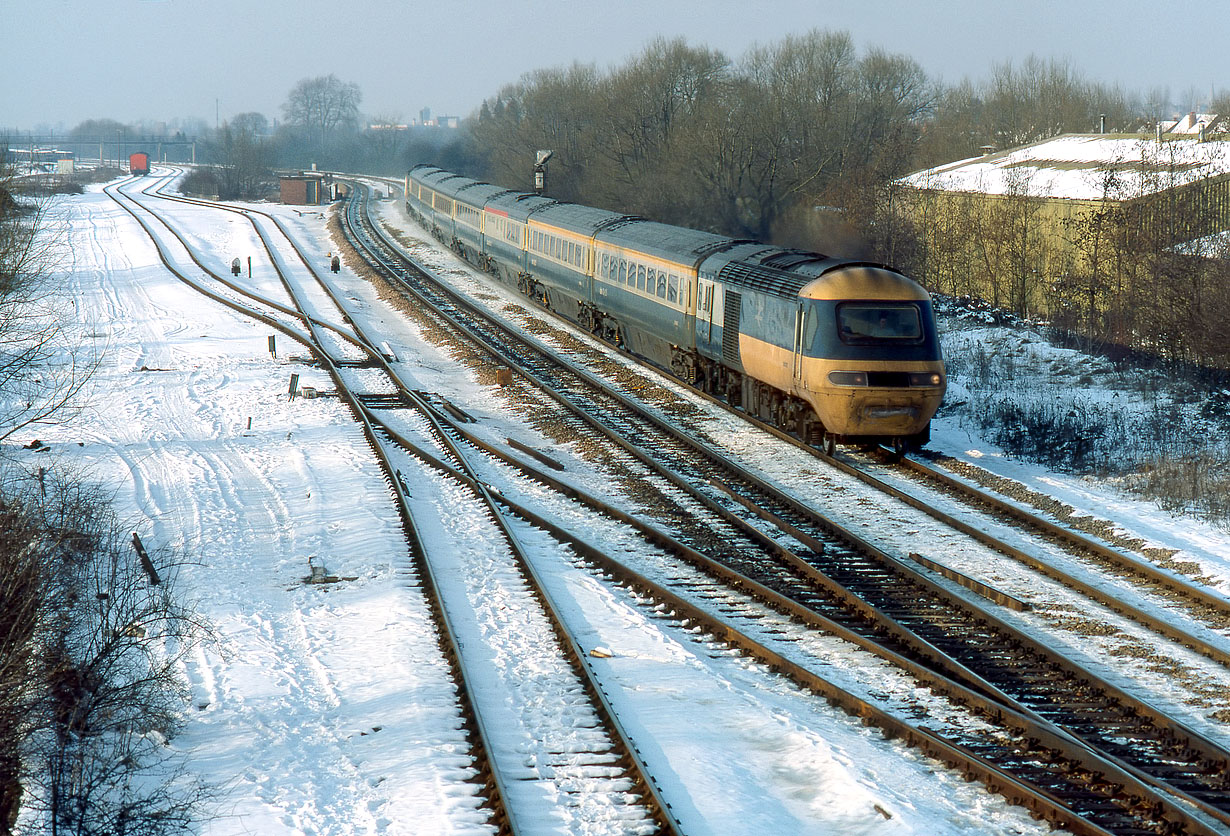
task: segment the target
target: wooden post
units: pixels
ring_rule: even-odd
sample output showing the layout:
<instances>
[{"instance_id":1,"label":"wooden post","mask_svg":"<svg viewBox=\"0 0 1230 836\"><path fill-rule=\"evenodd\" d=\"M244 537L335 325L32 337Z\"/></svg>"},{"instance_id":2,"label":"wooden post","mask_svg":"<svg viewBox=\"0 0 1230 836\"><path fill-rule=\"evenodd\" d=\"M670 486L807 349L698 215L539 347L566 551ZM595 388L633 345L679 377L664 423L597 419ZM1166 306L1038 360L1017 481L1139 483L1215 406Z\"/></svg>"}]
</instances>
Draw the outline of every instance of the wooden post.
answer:
<instances>
[{"instance_id":1,"label":"wooden post","mask_svg":"<svg viewBox=\"0 0 1230 836\"><path fill-rule=\"evenodd\" d=\"M133 532L132 538L133 544L143 568L149 577L151 585L160 585L160 578L139 537L137 533Z\"/></svg>"}]
</instances>

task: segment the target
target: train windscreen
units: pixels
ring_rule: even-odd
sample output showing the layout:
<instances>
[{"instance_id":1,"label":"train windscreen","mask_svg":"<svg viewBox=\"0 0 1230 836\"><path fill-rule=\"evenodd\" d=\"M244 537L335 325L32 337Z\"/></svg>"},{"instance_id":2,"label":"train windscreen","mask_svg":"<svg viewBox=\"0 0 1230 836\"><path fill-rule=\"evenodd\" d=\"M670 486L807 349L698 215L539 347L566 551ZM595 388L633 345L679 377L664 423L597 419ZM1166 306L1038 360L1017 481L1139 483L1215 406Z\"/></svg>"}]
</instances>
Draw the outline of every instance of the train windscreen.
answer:
<instances>
[{"instance_id":1,"label":"train windscreen","mask_svg":"<svg viewBox=\"0 0 1230 836\"><path fill-rule=\"evenodd\" d=\"M859 303L846 303L837 306L838 333L842 342L854 345L868 345L888 342L917 344L924 339L922 320L918 306L913 304Z\"/></svg>"}]
</instances>

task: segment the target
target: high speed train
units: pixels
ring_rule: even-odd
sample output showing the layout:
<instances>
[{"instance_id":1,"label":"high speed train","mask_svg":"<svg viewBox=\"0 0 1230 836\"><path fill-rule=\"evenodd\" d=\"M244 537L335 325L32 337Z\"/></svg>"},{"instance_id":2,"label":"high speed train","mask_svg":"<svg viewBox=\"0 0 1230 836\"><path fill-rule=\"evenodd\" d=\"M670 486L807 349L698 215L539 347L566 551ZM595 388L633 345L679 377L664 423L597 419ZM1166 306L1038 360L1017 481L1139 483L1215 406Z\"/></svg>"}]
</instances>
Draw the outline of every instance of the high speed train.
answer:
<instances>
[{"instance_id":1,"label":"high speed train","mask_svg":"<svg viewBox=\"0 0 1230 836\"><path fill-rule=\"evenodd\" d=\"M406 207L425 227L469 261L594 334L665 369L697 387L832 453L837 444L888 444L900 453L928 442L930 422L945 392L946 379L930 296L922 287L893 268L731 238L502 188L428 165L417 165L405 176Z\"/></svg>"}]
</instances>

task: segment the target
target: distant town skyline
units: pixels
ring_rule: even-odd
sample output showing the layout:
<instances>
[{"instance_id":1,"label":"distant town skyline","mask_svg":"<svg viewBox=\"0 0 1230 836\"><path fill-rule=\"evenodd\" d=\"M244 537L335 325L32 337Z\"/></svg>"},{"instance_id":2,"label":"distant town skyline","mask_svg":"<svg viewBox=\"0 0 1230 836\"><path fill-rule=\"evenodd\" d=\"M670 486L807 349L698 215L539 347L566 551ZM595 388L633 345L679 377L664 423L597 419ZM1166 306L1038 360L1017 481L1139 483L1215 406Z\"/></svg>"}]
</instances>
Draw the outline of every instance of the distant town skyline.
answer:
<instances>
[{"instance_id":1,"label":"distant town skyline","mask_svg":"<svg viewBox=\"0 0 1230 836\"><path fill-rule=\"evenodd\" d=\"M466 117L501 88L533 70L582 62L603 69L621 64L659 36L720 50L736 62L755 44L765 45L815 28L849 32L860 53L875 47L912 58L935 80L987 79L998 63L1037 58L1065 60L1083 77L1143 95L1165 88L1177 110L1196 109L1226 86L1225 59L1209 40L1230 25L1230 6L1211 0L1193 0L1171 7L1140 0L1036 0L1029 4L944 0L926 4L901 0L866 0L859 4L797 0L671 0L471 0L463 4L357 0L344 4L319 0L106 0L45 0L39 4L0 0L0 29L17 35L6 43L6 82L0 89L0 129L68 129L91 118L113 118L123 123L198 120L209 126L252 110L280 120L282 102L298 80L332 73L363 90L362 112L372 121L410 123L427 107L435 114Z\"/></svg>"}]
</instances>

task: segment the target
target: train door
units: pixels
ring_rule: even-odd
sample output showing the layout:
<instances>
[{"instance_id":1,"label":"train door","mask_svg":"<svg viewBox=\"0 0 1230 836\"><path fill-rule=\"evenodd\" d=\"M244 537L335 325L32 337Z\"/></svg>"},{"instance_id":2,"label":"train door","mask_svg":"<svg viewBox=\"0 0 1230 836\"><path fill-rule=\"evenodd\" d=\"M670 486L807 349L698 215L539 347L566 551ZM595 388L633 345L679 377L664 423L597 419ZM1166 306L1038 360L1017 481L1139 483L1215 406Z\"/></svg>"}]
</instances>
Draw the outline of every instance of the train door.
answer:
<instances>
[{"instance_id":1,"label":"train door","mask_svg":"<svg viewBox=\"0 0 1230 836\"><path fill-rule=\"evenodd\" d=\"M715 282L702 276L698 277L695 321L697 350L703 355L716 359L721 356L721 337L722 329L720 293Z\"/></svg>"},{"instance_id":2,"label":"train door","mask_svg":"<svg viewBox=\"0 0 1230 836\"><path fill-rule=\"evenodd\" d=\"M803 372L804 335L806 328L807 310L801 302L797 307L794 328L792 363L792 379L795 389L799 387L802 382Z\"/></svg>"}]
</instances>

